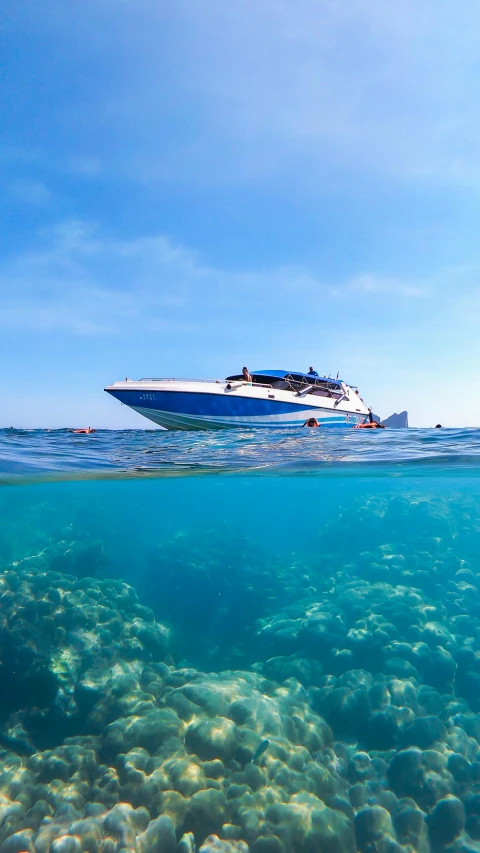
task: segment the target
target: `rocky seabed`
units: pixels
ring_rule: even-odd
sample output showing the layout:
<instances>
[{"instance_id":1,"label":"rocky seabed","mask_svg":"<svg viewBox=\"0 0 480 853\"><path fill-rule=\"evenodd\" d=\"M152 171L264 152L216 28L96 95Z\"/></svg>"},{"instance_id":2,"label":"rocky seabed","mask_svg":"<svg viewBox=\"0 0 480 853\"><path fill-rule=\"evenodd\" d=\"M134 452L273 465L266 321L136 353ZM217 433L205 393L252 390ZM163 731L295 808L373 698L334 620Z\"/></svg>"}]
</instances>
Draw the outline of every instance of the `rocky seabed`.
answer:
<instances>
[{"instance_id":1,"label":"rocky seabed","mask_svg":"<svg viewBox=\"0 0 480 853\"><path fill-rule=\"evenodd\" d=\"M282 570L272 565L263 578L266 606L258 599L253 623L243 626L242 647L224 648L225 661L238 658L243 667L204 672L174 657L179 624L185 632L185 614L176 623L173 593L169 591L170 618L159 622L127 583L117 580L76 576L52 570L49 549L5 567L0 574L0 853L228 853L467 853L480 850L480 573L472 556L475 506L466 503L452 521L448 503L421 506L405 498L393 507L387 502L362 503L342 524L365 535L351 562L324 547L316 570L290 561ZM225 581L220 554L216 563L186 563L184 581L200 571L207 601L214 601L214 588ZM216 660L222 652L215 613L203 612L203 639L217 645ZM250 587L257 568L251 566L231 608L253 600ZM417 522L418 538L402 542L402 524L409 524ZM470 549L466 557L458 553L459 523ZM385 544L379 531L390 530L391 542ZM427 534L434 520L442 535Z\"/></svg>"}]
</instances>

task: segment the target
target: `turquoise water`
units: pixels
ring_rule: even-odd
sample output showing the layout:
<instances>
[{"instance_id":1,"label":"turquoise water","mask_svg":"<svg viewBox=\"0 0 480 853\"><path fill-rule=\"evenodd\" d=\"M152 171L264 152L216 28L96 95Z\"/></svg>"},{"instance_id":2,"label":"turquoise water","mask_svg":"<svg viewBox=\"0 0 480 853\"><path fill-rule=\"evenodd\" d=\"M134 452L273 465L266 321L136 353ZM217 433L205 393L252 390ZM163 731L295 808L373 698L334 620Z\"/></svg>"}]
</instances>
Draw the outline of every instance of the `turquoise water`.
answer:
<instances>
[{"instance_id":1,"label":"turquoise water","mask_svg":"<svg viewBox=\"0 0 480 853\"><path fill-rule=\"evenodd\" d=\"M151 432L101 433L78 437L65 432L2 430L0 434L0 839L3 853L137 850L141 853L201 850L310 853L475 850L480 838L480 436L477 430L404 430L360 435L358 431L195 434Z\"/></svg>"}]
</instances>

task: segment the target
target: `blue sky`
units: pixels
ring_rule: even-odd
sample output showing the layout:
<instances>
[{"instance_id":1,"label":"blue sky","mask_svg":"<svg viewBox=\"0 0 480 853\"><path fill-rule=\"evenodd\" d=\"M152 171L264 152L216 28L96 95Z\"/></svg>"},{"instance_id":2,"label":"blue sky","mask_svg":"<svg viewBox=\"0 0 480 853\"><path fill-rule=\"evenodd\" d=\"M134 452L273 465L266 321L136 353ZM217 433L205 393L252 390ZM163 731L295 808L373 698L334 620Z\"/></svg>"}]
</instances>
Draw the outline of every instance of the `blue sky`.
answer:
<instances>
[{"instance_id":1,"label":"blue sky","mask_svg":"<svg viewBox=\"0 0 480 853\"><path fill-rule=\"evenodd\" d=\"M2 77L0 160L0 359L1 426L148 426L145 421L103 393L103 386L119 378L158 375L222 377L242 367L302 369L312 364L321 372L342 374L382 416L407 408L414 426L480 424L479 340L480 304L480 157L478 7L472 0L403 0L395 5L388 0L132 0L4 0L0 22Z\"/></svg>"}]
</instances>

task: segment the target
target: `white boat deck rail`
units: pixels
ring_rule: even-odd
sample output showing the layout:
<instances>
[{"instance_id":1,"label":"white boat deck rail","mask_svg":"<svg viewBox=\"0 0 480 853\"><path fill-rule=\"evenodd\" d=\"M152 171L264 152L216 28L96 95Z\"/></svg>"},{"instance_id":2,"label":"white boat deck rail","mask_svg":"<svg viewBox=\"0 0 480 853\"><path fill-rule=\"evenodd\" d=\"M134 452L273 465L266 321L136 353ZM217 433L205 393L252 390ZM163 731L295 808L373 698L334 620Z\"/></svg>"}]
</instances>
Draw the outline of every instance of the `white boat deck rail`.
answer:
<instances>
[{"instance_id":1,"label":"white boat deck rail","mask_svg":"<svg viewBox=\"0 0 480 853\"><path fill-rule=\"evenodd\" d=\"M256 387L273 388L271 384L256 382L247 382L243 380L232 380L228 383L227 380L213 379L207 379L171 377L156 377L152 378L142 378L138 380L127 378L122 382L132 382L136 383L143 382L186 382L211 384L234 385L237 387L244 385Z\"/></svg>"}]
</instances>

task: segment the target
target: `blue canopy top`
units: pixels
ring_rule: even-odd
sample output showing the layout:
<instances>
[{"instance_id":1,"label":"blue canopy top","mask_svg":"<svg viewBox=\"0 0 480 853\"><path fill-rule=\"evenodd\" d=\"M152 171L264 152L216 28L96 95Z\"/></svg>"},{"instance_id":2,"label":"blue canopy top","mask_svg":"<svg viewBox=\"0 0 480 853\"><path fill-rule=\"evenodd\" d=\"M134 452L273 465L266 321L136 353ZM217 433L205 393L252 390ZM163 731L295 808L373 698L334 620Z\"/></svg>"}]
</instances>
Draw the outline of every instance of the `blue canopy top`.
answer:
<instances>
[{"instance_id":1,"label":"blue canopy top","mask_svg":"<svg viewBox=\"0 0 480 853\"><path fill-rule=\"evenodd\" d=\"M317 379L341 386L342 380L328 377L317 376L313 374L304 373L299 371L271 370L257 370L251 372L253 376L258 376L269 377L277 379L283 379L288 376L304 378L308 381L311 381Z\"/></svg>"}]
</instances>

